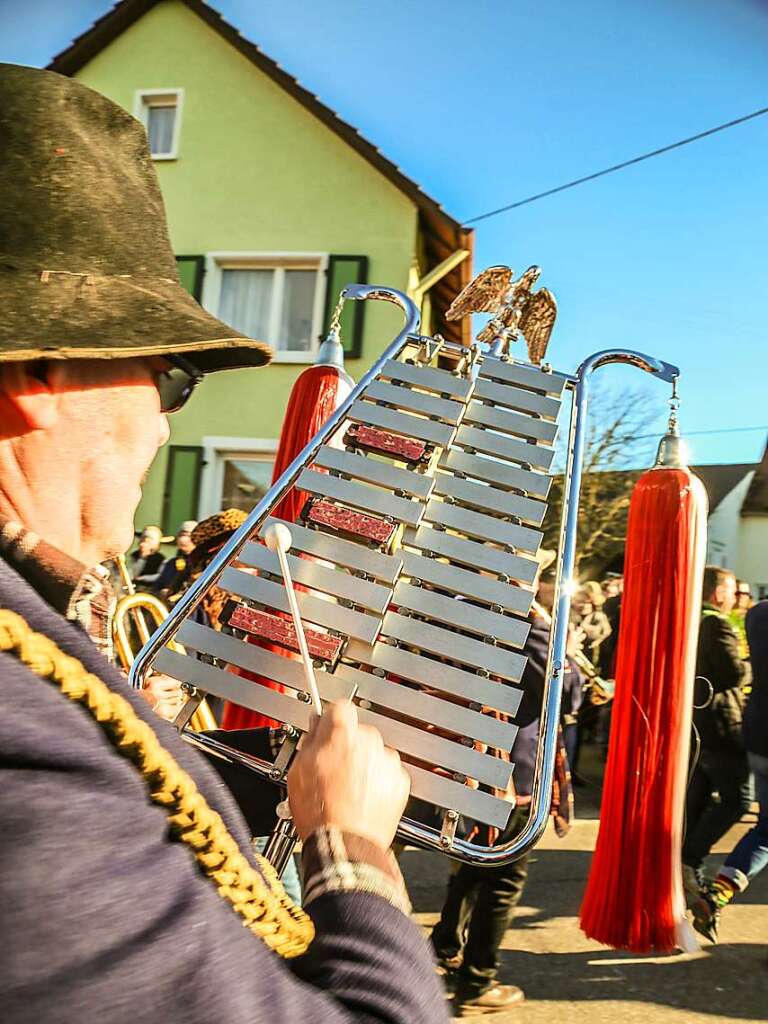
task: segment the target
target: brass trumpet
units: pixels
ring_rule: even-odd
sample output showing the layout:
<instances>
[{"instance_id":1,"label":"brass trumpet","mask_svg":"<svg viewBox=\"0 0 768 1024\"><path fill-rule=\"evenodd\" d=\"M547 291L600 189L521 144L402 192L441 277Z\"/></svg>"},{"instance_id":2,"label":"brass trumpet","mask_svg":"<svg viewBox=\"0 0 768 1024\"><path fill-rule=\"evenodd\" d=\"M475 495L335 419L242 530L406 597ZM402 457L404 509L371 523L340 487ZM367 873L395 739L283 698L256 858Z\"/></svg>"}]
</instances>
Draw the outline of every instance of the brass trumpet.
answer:
<instances>
[{"instance_id":1,"label":"brass trumpet","mask_svg":"<svg viewBox=\"0 0 768 1024\"><path fill-rule=\"evenodd\" d=\"M137 592L127 569L125 558L121 554L115 560L124 594L117 602L112 623L112 636L116 659L127 674L130 670L139 652L132 647L131 623L142 648L149 640L151 635L146 615L158 628L170 613L167 607L157 596L144 592ZM207 702L202 700L189 721L190 726L195 732L215 730L218 726ZM173 642L172 648L183 653L183 647Z\"/></svg>"}]
</instances>

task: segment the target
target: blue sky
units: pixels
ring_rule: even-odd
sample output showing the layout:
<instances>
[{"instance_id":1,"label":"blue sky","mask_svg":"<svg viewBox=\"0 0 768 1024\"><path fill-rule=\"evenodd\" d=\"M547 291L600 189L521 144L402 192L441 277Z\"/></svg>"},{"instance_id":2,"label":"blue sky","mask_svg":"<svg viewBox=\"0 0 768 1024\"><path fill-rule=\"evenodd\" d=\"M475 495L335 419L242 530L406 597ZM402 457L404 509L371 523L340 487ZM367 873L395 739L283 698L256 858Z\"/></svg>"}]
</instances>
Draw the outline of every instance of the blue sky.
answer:
<instances>
[{"instance_id":1,"label":"blue sky","mask_svg":"<svg viewBox=\"0 0 768 1024\"><path fill-rule=\"evenodd\" d=\"M362 132L461 221L768 105L768 0L650 0L623 4L610 0L542 0L536 5L500 0L405 0L385 5L364 0L216 0L221 13ZM543 282L555 292L561 310L549 354L556 368L571 369L591 351L621 345L650 351L682 366L682 424L691 434L694 462L729 462L758 460L768 435L766 292L768 115L660 158L478 224L476 266L507 262L520 270L534 261L544 268ZM43 66L109 7L105 0L0 0L0 59ZM642 385L636 370L601 370L611 388ZM667 397L661 384L645 389L650 403ZM722 433L758 424L762 431Z\"/></svg>"}]
</instances>

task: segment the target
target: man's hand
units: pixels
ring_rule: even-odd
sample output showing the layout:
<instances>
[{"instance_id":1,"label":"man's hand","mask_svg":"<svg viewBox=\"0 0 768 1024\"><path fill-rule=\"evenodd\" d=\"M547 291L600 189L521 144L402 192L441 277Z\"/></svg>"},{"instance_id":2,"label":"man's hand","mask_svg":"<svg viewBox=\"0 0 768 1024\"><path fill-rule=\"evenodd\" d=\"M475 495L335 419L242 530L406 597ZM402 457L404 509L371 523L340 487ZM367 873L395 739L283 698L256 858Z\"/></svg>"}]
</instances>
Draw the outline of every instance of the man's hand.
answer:
<instances>
[{"instance_id":1,"label":"man's hand","mask_svg":"<svg viewBox=\"0 0 768 1024\"><path fill-rule=\"evenodd\" d=\"M184 702L184 696L181 690L181 684L176 680L161 673L152 673L147 680L146 684L140 691L141 696L146 700L157 714L168 721L173 721Z\"/></svg>"},{"instance_id":2,"label":"man's hand","mask_svg":"<svg viewBox=\"0 0 768 1024\"><path fill-rule=\"evenodd\" d=\"M385 849L390 846L409 794L410 781L397 753L385 746L378 730L358 723L357 711L350 702L326 706L322 718L316 720L303 742L288 774L288 797L296 828L302 841L319 827L328 826L365 837Z\"/></svg>"}]
</instances>

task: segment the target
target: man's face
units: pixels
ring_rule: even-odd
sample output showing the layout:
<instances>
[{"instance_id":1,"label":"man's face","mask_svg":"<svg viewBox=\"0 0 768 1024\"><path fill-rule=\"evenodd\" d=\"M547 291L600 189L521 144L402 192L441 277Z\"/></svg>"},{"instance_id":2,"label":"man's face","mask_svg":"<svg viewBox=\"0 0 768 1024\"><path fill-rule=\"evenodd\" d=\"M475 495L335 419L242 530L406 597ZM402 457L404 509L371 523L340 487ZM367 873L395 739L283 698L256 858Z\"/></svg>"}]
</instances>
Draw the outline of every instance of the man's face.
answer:
<instances>
[{"instance_id":1,"label":"man's face","mask_svg":"<svg viewBox=\"0 0 768 1024\"><path fill-rule=\"evenodd\" d=\"M168 418L160 411L160 399L155 380L163 365L161 360L136 358L116 361L81 360L58 364L52 372L58 375L57 385L61 388L56 436L60 438L61 460L64 467L79 467L80 479L83 535L88 536L99 561L126 550L131 544L134 513L141 497L141 485L158 450L169 438Z\"/></svg>"},{"instance_id":2,"label":"man's face","mask_svg":"<svg viewBox=\"0 0 768 1024\"><path fill-rule=\"evenodd\" d=\"M194 548L194 545L191 539L191 535L187 532L180 532L176 537L176 544L178 549L182 554L187 555L191 553Z\"/></svg>"},{"instance_id":3,"label":"man's face","mask_svg":"<svg viewBox=\"0 0 768 1024\"><path fill-rule=\"evenodd\" d=\"M729 576L715 588L714 603L723 613L727 614L733 610L736 602L736 596L737 590L735 577Z\"/></svg>"},{"instance_id":4,"label":"man's face","mask_svg":"<svg viewBox=\"0 0 768 1024\"><path fill-rule=\"evenodd\" d=\"M158 550L158 546L154 539L146 536L142 536L139 541L138 548L139 554L142 558L146 558L157 550Z\"/></svg>"}]
</instances>

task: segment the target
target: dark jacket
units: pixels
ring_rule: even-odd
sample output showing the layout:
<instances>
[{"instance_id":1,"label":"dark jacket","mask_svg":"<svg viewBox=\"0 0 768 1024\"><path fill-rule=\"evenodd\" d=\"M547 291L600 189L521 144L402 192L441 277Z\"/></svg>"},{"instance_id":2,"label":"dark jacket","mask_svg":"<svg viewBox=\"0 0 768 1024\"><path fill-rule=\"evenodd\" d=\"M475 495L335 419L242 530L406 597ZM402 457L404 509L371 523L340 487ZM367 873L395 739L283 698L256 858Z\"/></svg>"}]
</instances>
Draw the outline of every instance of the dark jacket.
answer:
<instances>
[{"instance_id":1,"label":"dark jacket","mask_svg":"<svg viewBox=\"0 0 768 1024\"><path fill-rule=\"evenodd\" d=\"M171 596L177 595L185 578L188 564L187 556L177 550L176 554L162 562L156 579L153 585L153 591L165 599Z\"/></svg>"},{"instance_id":2,"label":"dark jacket","mask_svg":"<svg viewBox=\"0 0 768 1024\"><path fill-rule=\"evenodd\" d=\"M535 617L523 652L528 659L520 685L524 694L515 721L520 727L511 752L515 767L513 776L516 792L521 796L530 796L532 789L538 742L550 631L549 624L540 617ZM562 709L563 713L576 713L582 702L584 678L570 661L566 659L566 670L564 674Z\"/></svg>"},{"instance_id":3,"label":"dark jacket","mask_svg":"<svg viewBox=\"0 0 768 1024\"><path fill-rule=\"evenodd\" d=\"M309 905L317 935L307 954L293 961L283 961L245 928L233 910L199 872L187 848L169 841L166 814L148 800L144 782L134 766L117 754L91 716L9 654L0 654L0 904L1 910L0 991L3 1024L235 1024L287 1024L291 1022L418 1024L442 1024L448 1017L425 942L418 928L382 897L362 892L324 894ZM206 801L219 812L244 853L249 849L249 834L225 784L170 726L156 717L78 628L53 611L6 563L0 560L0 608L12 609L125 697L197 784Z\"/></svg>"},{"instance_id":4,"label":"dark jacket","mask_svg":"<svg viewBox=\"0 0 768 1024\"><path fill-rule=\"evenodd\" d=\"M704 604L698 639L696 670L697 682L695 693L697 704L701 704L708 697L709 689L701 680L707 680L711 686L712 698L706 707L694 709L694 722L699 732L702 748L711 752L732 752L742 749L742 727L745 698L744 688L749 681L750 671L748 663L741 658L738 637L727 618L710 605Z\"/></svg>"},{"instance_id":5,"label":"dark jacket","mask_svg":"<svg viewBox=\"0 0 768 1024\"><path fill-rule=\"evenodd\" d=\"M744 738L746 749L752 753L768 757L768 599L755 604L747 613L745 624L752 668L752 689L744 713Z\"/></svg>"},{"instance_id":6,"label":"dark jacket","mask_svg":"<svg viewBox=\"0 0 768 1024\"><path fill-rule=\"evenodd\" d=\"M164 562L164 558L161 552L157 551L152 553L145 558L141 556L138 548L129 554L128 564L129 573L133 582L138 585L136 589L150 589L154 584Z\"/></svg>"}]
</instances>

